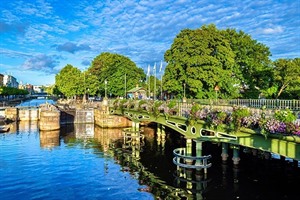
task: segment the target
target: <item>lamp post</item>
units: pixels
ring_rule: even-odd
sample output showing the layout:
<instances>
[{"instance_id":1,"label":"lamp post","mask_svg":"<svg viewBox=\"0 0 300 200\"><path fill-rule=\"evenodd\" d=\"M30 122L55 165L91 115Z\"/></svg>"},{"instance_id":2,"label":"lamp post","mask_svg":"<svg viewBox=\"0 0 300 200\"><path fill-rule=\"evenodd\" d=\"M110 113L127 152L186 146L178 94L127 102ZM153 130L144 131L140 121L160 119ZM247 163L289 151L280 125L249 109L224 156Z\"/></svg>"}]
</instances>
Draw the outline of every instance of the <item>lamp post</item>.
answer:
<instances>
[{"instance_id":1,"label":"lamp post","mask_svg":"<svg viewBox=\"0 0 300 200\"><path fill-rule=\"evenodd\" d=\"M124 85L125 90L124 94L124 98L127 99L127 75L125 72L125 87Z\"/></svg>"},{"instance_id":2,"label":"lamp post","mask_svg":"<svg viewBox=\"0 0 300 200\"><path fill-rule=\"evenodd\" d=\"M105 96L103 100L103 105L106 106L108 105L107 92L107 82L106 78L104 82L105 84Z\"/></svg>"},{"instance_id":3,"label":"lamp post","mask_svg":"<svg viewBox=\"0 0 300 200\"><path fill-rule=\"evenodd\" d=\"M184 83L184 99L186 96L185 97L186 92L185 91L186 87L186 83Z\"/></svg>"},{"instance_id":4,"label":"lamp post","mask_svg":"<svg viewBox=\"0 0 300 200\"><path fill-rule=\"evenodd\" d=\"M84 94L83 101L85 104L86 100L86 92L87 94L86 89L86 71L87 70L83 71L84 75Z\"/></svg>"},{"instance_id":5,"label":"lamp post","mask_svg":"<svg viewBox=\"0 0 300 200\"><path fill-rule=\"evenodd\" d=\"M107 81L106 78L104 84L105 82L105 97L107 100Z\"/></svg>"},{"instance_id":6,"label":"lamp post","mask_svg":"<svg viewBox=\"0 0 300 200\"><path fill-rule=\"evenodd\" d=\"M215 90L216 98L216 102L217 104L218 95L219 94L217 94L220 89L218 85L216 85L214 89Z\"/></svg>"},{"instance_id":7,"label":"lamp post","mask_svg":"<svg viewBox=\"0 0 300 200\"><path fill-rule=\"evenodd\" d=\"M184 89L184 93L183 102L186 102L186 83L185 82L183 83Z\"/></svg>"}]
</instances>

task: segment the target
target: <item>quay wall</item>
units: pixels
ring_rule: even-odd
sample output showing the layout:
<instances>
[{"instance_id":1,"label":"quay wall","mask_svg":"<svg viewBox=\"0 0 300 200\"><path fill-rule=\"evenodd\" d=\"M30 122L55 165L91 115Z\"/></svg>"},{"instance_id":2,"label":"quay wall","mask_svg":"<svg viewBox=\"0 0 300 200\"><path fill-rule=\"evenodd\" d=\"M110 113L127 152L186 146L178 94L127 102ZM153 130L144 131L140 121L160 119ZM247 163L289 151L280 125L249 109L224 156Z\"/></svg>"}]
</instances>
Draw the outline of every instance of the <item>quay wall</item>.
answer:
<instances>
[{"instance_id":1,"label":"quay wall","mask_svg":"<svg viewBox=\"0 0 300 200\"><path fill-rule=\"evenodd\" d=\"M94 110L95 122L95 124L101 127L108 128L114 128L118 127L119 128L128 127L132 126L132 122L128 119L127 118L122 116L110 115L109 113L109 109L107 106L103 106L99 108Z\"/></svg>"},{"instance_id":2,"label":"quay wall","mask_svg":"<svg viewBox=\"0 0 300 200\"><path fill-rule=\"evenodd\" d=\"M75 123L90 124L95 124L101 127L106 128L117 128L128 127L132 126L132 122L128 119L122 116L110 115L108 106L100 106L96 108L71 108L65 109L57 107L53 105L48 104L44 104L37 108L32 107L24 109L26 108L9 107L4 110L1 110L0 116L4 118L9 121L38 121L39 125L39 129L44 131L51 130L56 130L60 129L60 124L71 124Z\"/></svg>"},{"instance_id":3,"label":"quay wall","mask_svg":"<svg viewBox=\"0 0 300 200\"><path fill-rule=\"evenodd\" d=\"M57 107L54 106L49 104L43 104L43 105L39 107L40 112L39 115L39 129L42 130L56 130L60 129L60 112Z\"/></svg>"},{"instance_id":4,"label":"quay wall","mask_svg":"<svg viewBox=\"0 0 300 200\"><path fill-rule=\"evenodd\" d=\"M18 119L21 121L27 121L31 120L34 121L38 121L39 119L39 109L19 109L18 112Z\"/></svg>"}]
</instances>

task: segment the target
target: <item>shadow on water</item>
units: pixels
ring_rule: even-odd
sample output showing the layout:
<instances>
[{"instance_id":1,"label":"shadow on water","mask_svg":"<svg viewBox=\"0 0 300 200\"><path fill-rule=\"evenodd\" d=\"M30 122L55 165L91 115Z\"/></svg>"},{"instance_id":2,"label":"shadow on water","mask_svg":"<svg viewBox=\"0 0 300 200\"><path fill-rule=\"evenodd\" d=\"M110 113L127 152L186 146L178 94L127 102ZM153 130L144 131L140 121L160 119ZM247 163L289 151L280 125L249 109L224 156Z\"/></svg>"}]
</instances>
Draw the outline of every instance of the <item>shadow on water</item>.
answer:
<instances>
[{"instance_id":1,"label":"shadow on water","mask_svg":"<svg viewBox=\"0 0 300 200\"><path fill-rule=\"evenodd\" d=\"M226 162L222 162L221 155L221 145L217 143L203 142L203 155L211 154L213 164L206 175L201 171L179 168L172 163L174 149L185 146L185 139L179 134L166 129L166 136L158 136L155 126L142 127L143 139L125 137L121 129L105 129L95 126L93 134L90 127L86 128L72 127L67 127L62 129L60 135L66 143L75 138L82 138L80 139L93 138L97 145L93 148L99 148L99 150L113 157L117 163L121 166L122 171L127 171L144 186L139 190L152 193L156 199L292 199L298 197L298 192L294 189L300 180L300 174L299 167L295 166L291 163L283 160L271 158L266 159L261 151L254 156L251 150L245 148L241 148L241 160L238 166L234 166L231 159ZM85 130L89 133L80 135ZM229 156L229 158L232 158L232 151Z\"/></svg>"}]
</instances>

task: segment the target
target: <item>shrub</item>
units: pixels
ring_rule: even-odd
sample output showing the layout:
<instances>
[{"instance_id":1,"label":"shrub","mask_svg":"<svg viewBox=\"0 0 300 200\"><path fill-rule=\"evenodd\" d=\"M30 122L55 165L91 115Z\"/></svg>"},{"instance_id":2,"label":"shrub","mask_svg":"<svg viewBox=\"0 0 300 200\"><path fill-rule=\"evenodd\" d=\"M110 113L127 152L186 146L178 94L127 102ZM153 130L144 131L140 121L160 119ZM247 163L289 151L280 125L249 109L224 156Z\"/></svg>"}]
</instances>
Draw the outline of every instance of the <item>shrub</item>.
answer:
<instances>
[{"instance_id":1,"label":"shrub","mask_svg":"<svg viewBox=\"0 0 300 200\"><path fill-rule=\"evenodd\" d=\"M295 114L291 111L288 109L284 109L286 110L276 110L275 113L274 117L275 119L285 123L290 123L294 122L297 118Z\"/></svg>"}]
</instances>

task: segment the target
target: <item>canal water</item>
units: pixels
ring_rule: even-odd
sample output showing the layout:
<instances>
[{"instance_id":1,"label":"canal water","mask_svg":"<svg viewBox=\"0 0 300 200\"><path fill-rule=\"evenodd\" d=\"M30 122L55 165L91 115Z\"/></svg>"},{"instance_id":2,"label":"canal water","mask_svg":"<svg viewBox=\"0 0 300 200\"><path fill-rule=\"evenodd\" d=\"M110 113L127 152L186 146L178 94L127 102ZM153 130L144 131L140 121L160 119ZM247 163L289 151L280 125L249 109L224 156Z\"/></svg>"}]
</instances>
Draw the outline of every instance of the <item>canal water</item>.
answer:
<instances>
[{"instance_id":1,"label":"canal water","mask_svg":"<svg viewBox=\"0 0 300 200\"><path fill-rule=\"evenodd\" d=\"M155 123L142 127L142 135L139 139L127 137L123 134L122 129L105 129L92 124L83 124L67 125L56 131L40 131L36 121L23 121L11 124L9 133L0 133L0 200L27 199L85 199L126 200L136 199L140 200L163 199L260 199L299 199L300 167L286 159L280 159L275 154L268 160L259 150L255 157L251 149L241 148L240 153L241 160L238 166L233 166L230 154L227 164L221 161L221 145L216 143L203 142L203 155L213 155L210 161L212 165L207 174L192 170L186 170L178 168L173 164L173 149L185 146L185 139L179 134L167 128L165 136L157 135Z\"/></svg>"},{"instance_id":2,"label":"canal water","mask_svg":"<svg viewBox=\"0 0 300 200\"><path fill-rule=\"evenodd\" d=\"M15 107L28 107L33 106L35 107L45 103L52 104L56 104L54 103L56 102L51 99L47 99L43 98L41 99L34 99L22 102L18 105Z\"/></svg>"},{"instance_id":3,"label":"canal water","mask_svg":"<svg viewBox=\"0 0 300 200\"><path fill-rule=\"evenodd\" d=\"M137 199L141 200L154 199L297 199L299 190L300 172L298 167L287 161L273 158L267 160L261 155L254 156L245 149L241 150L241 161L238 167L233 166L231 162L221 163L221 145L207 142L203 144L203 153L212 155L212 167L208 169L207 175L191 170L177 169L172 162L174 149L185 145L185 140L179 134L167 129L165 137L157 137L155 126L142 127L143 137L138 140L124 137L121 129L104 129L92 124L80 124L65 126L58 131L39 131L37 122L19 122L12 125L10 132L0 134L0 196L2 200L17 199Z\"/></svg>"}]
</instances>

